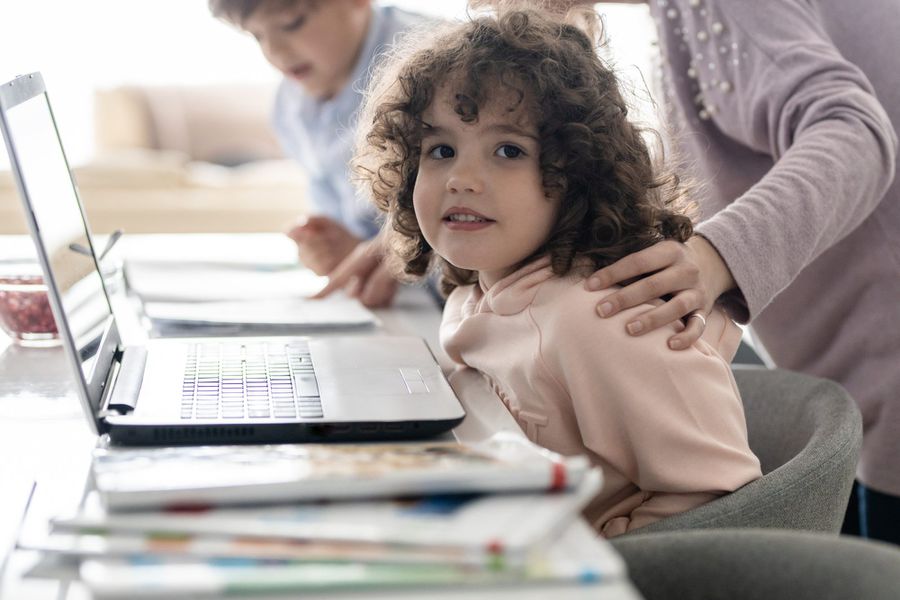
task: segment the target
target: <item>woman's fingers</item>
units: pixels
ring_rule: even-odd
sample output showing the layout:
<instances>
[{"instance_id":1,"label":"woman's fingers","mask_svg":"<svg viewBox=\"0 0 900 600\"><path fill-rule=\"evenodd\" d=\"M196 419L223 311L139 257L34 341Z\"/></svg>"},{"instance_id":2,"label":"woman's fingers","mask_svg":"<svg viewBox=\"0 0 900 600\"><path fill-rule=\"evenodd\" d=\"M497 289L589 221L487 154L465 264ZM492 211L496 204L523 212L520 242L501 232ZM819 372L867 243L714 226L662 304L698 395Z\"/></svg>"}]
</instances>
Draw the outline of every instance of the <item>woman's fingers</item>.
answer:
<instances>
[{"instance_id":1,"label":"woman's fingers","mask_svg":"<svg viewBox=\"0 0 900 600\"><path fill-rule=\"evenodd\" d=\"M666 325L696 312L705 318L709 314L716 299L723 293L734 288L735 282L729 269L713 246L703 236L695 235L685 243L667 240L625 257L591 275L584 284L587 290L605 289L624 282L633 281L598 301L597 312L601 317L608 317L625 309L667 298L663 304L640 315L626 324L627 331L633 335L640 335ZM685 320L685 329L669 338L669 346L674 349L687 348L702 335L705 323L698 317Z\"/></svg>"},{"instance_id":2,"label":"woman's fingers","mask_svg":"<svg viewBox=\"0 0 900 600\"><path fill-rule=\"evenodd\" d=\"M705 319L709 316L708 311L699 310L696 314L703 315L704 319L689 317L684 330L669 338L668 343L669 347L674 350L681 350L689 347L701 337L705 329L706 323Z\"/></svg>"},{"instance_id":3,"label":"woman's fingers","mask_svg":"<svg viewBox=\"0 0 900 600\"><path fill-rule=\"evenodd\" d=\"M588 290L595 291L604 289L631 279L659 271L671 266L684 259L685 250L680 243L669 241L664 241L624 257L612 264L597 271L586 280L585 285Z\"/></svg>"},{"instance_id":4,"label":"woman's fingers","mask_svg":"<svg viewBox=\"0 0 900 600\"><path fill-rule=\"evenodd\" d=\"M655 301L665 296L678 295L688 291L692 292L691 297L681 300L670 308L677 306L684 309L684 313L678 314L675 318L679 318L691 310L703 306L702 299L694 300L694 296L702 296L702 292L697 287L700 280L684 270L677 267L670 267L647 277L638 280L602 298L598 303L597 312L604 317L608 317L622 310ZM699 306L680 305L688 300L702 302Z\"/></svg>"},{"instance_id":5,"label":"woman's fingers","mask_svg":"<svg viewBox=\"0 0 900 600\"><path fill-rule=\"evenodd\" d=\"M699 294L692 289L678 294L667 302L643 313L626 323L626 330L633 335L640 335L681 319L693 312L698 311L706 313Z\"/></svg>"}]
</instances>

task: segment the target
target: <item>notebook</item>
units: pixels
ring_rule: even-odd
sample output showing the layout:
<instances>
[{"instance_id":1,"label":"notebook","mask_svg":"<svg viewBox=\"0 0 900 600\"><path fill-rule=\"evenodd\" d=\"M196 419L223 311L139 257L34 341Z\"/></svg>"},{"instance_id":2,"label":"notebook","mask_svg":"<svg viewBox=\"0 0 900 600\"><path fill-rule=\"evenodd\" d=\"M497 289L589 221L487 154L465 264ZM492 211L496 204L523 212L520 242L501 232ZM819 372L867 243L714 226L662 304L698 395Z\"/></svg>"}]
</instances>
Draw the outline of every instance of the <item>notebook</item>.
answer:
<instances>
[{"instance_id":1,"label":"notebook","mask_svg":"<svg viewBox=\"0 0 900 600\"><path fill-rule=\"evenodd\" d=\"M34 72L0 86L0 124L28 222L44 272L49 297L62 341L76 378L79 395L93 429L120 444L147 445L396 439L427 437L448 430L463 420L464 412L424 341L415 337L363 336L155 339L142 346L123 346L85 214L66 159L42 76Z\"/></svg>"}]
</instances>

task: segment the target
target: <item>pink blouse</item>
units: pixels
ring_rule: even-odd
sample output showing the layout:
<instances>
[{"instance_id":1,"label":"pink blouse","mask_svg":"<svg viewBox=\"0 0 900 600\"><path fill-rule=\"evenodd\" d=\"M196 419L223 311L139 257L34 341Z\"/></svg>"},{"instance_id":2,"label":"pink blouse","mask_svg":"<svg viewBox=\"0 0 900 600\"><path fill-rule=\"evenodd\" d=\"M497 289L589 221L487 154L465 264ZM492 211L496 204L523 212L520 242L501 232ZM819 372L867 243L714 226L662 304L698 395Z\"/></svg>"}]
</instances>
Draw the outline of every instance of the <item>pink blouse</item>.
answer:
<instances>
[{"instance_id":1,"label":"pink blouse","mask_svg":"<svg viewBox=\"0 0 900 600\"><path fill-rule=\"evenodd\" d=\"M604 472L604 487L585 511L586 518L607 538L697 506L761 476L759 461L749 448L743 407L728 363L740 340L740 330L719 311L712 314L702 338L690 350L672 351L665 344L677 324L635 338L626 334L624 324L650 306L644 305L603 320L594 312L599 299L613 291L587 292L581 276L556 277L550 270L548 259L541 259L502 279L487 291L476 285L457 288L447 300L441 332L441 344L454 361L482 372L530 440L565 455L584 454Z\"/></svg>"}]
</instances>

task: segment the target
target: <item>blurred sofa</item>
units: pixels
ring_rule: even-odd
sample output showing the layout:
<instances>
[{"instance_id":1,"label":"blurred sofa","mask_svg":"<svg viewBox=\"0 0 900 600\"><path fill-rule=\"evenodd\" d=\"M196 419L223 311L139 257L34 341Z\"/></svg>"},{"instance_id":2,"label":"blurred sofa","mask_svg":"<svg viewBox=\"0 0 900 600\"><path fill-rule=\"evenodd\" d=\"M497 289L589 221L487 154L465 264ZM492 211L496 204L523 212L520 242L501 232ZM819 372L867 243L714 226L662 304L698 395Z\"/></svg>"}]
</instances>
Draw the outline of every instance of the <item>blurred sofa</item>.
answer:
<instances>
[{"instance_id":1,"label":"blurred sofa","mask_svg":"<svg viewBox=\"0 0 900 600\"><path fill-rule=\"evenodd\" d=\"M74 168L81 197L94 231L102 233L119 228L131 233L176 232L253 232L282 231L306 210L304 175L294 162L284 159L268 125L268 114L274 87L266 85L209 85L205 86L129 86L97 91L94 96L96 154L88 163ZM0 170L0 233L25 233L25 229L11 172Z\"/></svg>"}]
</instances>

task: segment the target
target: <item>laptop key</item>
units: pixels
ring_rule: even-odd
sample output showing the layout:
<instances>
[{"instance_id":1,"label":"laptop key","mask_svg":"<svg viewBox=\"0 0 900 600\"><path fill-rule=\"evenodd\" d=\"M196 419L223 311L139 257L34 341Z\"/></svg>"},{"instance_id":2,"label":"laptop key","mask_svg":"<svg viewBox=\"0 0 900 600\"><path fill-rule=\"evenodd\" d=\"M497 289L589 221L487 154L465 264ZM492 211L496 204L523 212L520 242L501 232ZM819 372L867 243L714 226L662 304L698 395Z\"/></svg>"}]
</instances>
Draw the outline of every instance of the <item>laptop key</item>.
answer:
<instances>
[{"instance_id":1,"label":"laptop key","mask_svg":"<svg viewBox=\"0 0 900 600\"><path fill-rule=\"evenodd\" d=\"M297 391L297 395L303 397L319 397L319 392L315 376L308 374L297 374L294 378L295 384Z\"/></svg>"}]
</instances>

